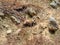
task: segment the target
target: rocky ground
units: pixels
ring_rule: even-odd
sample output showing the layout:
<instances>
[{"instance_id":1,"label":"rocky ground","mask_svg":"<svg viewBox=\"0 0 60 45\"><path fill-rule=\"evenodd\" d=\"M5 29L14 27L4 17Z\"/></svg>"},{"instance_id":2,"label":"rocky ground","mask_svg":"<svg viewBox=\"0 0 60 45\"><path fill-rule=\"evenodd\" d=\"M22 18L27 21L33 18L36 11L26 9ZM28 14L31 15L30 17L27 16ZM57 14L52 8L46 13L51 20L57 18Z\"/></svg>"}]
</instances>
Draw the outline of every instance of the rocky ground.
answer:
<instances>
[{"instance_id":1,"label":"rocky ground","mask_svg":"<svg viewBox=\"0 0 60 45\"><path fill-rule=\"evenodd\" d=\"M2 0L4 1L0 0L0 45L60 45L60 1L59 3L60 0Z\"/></svg>"}]
</instances>

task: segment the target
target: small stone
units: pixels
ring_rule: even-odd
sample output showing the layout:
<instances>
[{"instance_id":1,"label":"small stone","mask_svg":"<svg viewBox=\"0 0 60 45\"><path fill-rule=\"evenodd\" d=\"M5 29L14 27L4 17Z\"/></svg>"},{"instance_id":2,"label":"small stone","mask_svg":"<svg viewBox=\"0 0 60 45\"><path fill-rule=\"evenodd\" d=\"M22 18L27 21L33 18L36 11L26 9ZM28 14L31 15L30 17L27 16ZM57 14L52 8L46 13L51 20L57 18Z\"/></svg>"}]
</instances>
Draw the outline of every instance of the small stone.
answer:
<instances>
[{"instance_id":1,"label":"small stone","mask_svg":"<svg viewBox=\"0 0 60 45\"><path fill-rule=\"evenodd\" d=\"M49 19L50 22L56 22L55 18L51 16Z\"/></svg>"},{"instance_id":2,"label":"small stone","mask_svg":"<svg viewBox=\"0 0 60 45\"><path fill-rule=\"evenodd\" d=\"M20 29L16 30L17 31L13 34L18 34L21 30L22 29Z\"/></svg>"},{"instance_id":3,"label":"small stone","mask_svg":"<svg viewBox=\"0 0 60 45\"><path fill-rule=\"evenodd\" d=\"M7 34L8 34L12 33L12 30L7 30Z\"/></svg>"},{"instance_id":4,"label":"small stone","mask_svg":"<svg viewBox=\"0 0 60 45\"><path fill-rule=\"evenodd\" d=\"M60 5L60 0L55 0L58 5Z\"/></svg>"},{"instance_id":5,"label":"small stone","mask_svg":"<svg viewBox=\"0 0 60 45\"><path fill-rule=\"evenodd\" d=\"M31 27L36 25L36 22L30 20L26 20L23 25L25 27Z\"/></svg>"},{"instance_id":6,"label":"small stone","mask_svg":"<svg viewBox=\"0 0 60 45\"><path fill-rule=\"evenodd\" d=\"M15 18L17 17L12 16L11 17L16 23L20 24L20 19Z\"/></svg>"},{"instance_id":7,"label":"small stone","mask_svg":"<svg viewBox=\"0 0 60 45\"><path fill-rule=\"evenodd\" d=\"M54 9L55 8L57 7L57 3L54 1L53 0L50 4L50 7L51 5Z\"/></svg>"},{"instance_id":8,"label":"small stone","mask_svg":"<svg viewBox=\"0 0 60 45\"><path fill-rule=\"evenodd\" d=\"M35 9L34 9L30 7L29 6L26 10L26 12L30 17L34 17L32 16L36 15L36 13Z\"/></svg>"},{"instance_id":9,"label":"small stone","mask_svg":"<svg viewBox=\"0 0 60 45\"><path fill-rule=\"evenodd\" d=\"M2 12L0 12L0 16L4 16L4 13Z\"/></svg>"},{"instance_id":10,"label":"small stone","mask_svg":"<svg viewBox=\"0 0 60 45\"><path fill-rule=\"evenodd\" d=\"M20 7L16 9L13 10L16 10L18 12L24 11L27 7L25 6L21 6L23 7Z\"/></svg>"},{"instance_id":11,"label":"small stone","mask_svg":"<svg viewBox=\"0 0 60 45\"><path fill-rule=\"evenodd\" d=\"M54 17L50 17L49 20L51 25L52 25L57 28L58 26L56 21Z\"/></svg>"},{"instance_id":12,"label":"small stone","mask_svg":"<svg viewBox=\"0 0 60 45\"><path fill-rule=\"evenodd\" d=\"M49 19L49 23L48 28L50 33L54 34L58 29L58 25L54 17L50 17Z\"/></svg>"},{"instance_id":13,"label":"small stone","mask_svg":"<svg viewBox=\"0 0 60 45\"><path fill-rule=\"evenodd\" d=\"M8 28L10 26L6 24L2 24L4 28L5 27Z\"/></svg>"}]
</instances>

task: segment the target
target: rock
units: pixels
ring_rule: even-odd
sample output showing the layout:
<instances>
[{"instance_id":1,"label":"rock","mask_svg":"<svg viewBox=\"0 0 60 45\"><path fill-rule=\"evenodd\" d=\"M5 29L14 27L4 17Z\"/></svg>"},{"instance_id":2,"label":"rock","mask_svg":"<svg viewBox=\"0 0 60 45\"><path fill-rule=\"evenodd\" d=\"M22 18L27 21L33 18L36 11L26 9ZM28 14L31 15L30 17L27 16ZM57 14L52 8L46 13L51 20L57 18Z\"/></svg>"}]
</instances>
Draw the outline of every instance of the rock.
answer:
<instances>
[{"instance_id":1,"label":"rock","mask_svg":"<svg viewBox=\"0 0 60 45\"><path fill-rule=\"evenodd\" d=\"M12 30L7 30L7 34L8 34L12 33Z\"/></svg>"},{"instance_id":2,"label":"rock","mask_svg":"<svg viewBox=\"0 0 60 45\"><path fill-rule=\"evenodd\" d=\"M54 1L53 0L50 4L51 7L56 8L57 8L57 3Z\"/></svg>"},{"instance_id":3,"label":"rock","mask_svg":"<svg viewBox=\"0 0 60 45\"><path fill-rule=\"evenodd\" d=\"M34 17L32 16L36 15L36 11L31 7L27 7L26 12L30 17Z\"/></svg>"},{"instance_id":4,"label":"rock","mask_svg":"<svg viewBox=\"0 0 60 45\"><path fill-rule=\"evenodd\" d=\"M58 28L57 22L56 21L54 17L50 17L49 22L50 20L50 24L57 28Z\"/></svg>"},{"instance_id":5,"label":"rock","mask_svg":"<svg viewBox=\"0 0 60 45\"><path fill-rule=\"evenodd\" d=\"M18 24L20 24L20 19L15 18L17 17L11 16L12 20L13 20Z\"/></svg>"},{"instance_id":6,"label":"rock","mask_svg":"<svg viewBox=\"0 0 60 45\"><path fill-rule=\"evenodd\" d=\"M24 11L27 7L25 6L20 7L13 10L16 10L18 12Z\"/></svg>"},{"instance_id":7,"label":"rock","mask_svg":"<svg viewBox=\"0 0 60 45\"><path fill-rule=\"evenodd\" d=\"M23 13L28 14L29 17L34 17L32 16L36 15L36 8L34 6L28 5L23 5L20 7L13 10L16 10L18 12L25 12Z\"/></svg>"},{"instance_id":8,"label":"rock","mask_svg":"<svg viewBox=\"0 0 60 45\"><path fill-rule=\"evenodd\" d=\"M23 25L25 27L31 27L36 25L36 22L30 20L26 20Z\"/></svg>"},{"instance_id":9,"label":"rock","mask_svg":"<svg viewBox=\"0 0 60 45\"><path fill-rule=\"evenodd\" d=\"M60 5L60 0L53 0L50 4L50 6L54 7L52 8L57 8L58 5Z\"/></svg>"},{"instance_id":10,"label":"rock","mask_svg":"<svg viewBox=\"0 0 60 45\"><path fill-rule=\"evenodd\" d=\"M50 17L49 22L49 24L48 28L50 33L54 34L58 29L58 25L54 17Z\"/></svg>"},{"instance_id":11,"label":"rock","mask_svg":"<svg viewBox=\"0 0 60 45\"><path fill-rule=\"evenodd\" d=\"M55 0L58 5L60 5L60 0Z\"/></svg>"}]
</instances>

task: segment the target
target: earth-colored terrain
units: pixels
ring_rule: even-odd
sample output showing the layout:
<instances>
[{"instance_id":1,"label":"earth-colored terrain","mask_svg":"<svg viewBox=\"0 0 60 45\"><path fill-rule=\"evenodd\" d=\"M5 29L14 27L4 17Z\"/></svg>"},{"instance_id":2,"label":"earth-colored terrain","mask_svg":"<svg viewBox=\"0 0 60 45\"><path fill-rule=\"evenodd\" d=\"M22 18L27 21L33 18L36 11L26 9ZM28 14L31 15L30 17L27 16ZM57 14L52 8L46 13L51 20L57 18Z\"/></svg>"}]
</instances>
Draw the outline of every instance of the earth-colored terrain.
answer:
<instances>
[{"instance_id":1,"label":"earth-colored terrain","mask_svg":"<svg viewBox=\"0 0 60 45\"><path fill-rule=\"evenodd\" d=\"M57 3L56 5L52 4L54 5L50 4L55 0L0 0L0 45L60 45L60 3Z\"/></svg>"}]
</instances>

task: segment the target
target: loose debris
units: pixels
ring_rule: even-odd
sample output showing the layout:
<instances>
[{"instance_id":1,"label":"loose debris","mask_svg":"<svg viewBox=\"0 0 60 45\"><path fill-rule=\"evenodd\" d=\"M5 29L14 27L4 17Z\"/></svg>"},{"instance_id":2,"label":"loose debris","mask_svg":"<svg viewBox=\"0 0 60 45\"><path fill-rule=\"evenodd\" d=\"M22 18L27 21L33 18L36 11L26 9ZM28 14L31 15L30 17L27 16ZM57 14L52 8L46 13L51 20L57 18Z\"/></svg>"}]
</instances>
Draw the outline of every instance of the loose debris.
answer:
<instances>
[{"instance_id":1,"label":"loose debris","mask_svg":"<svg viewBox=\"0 0 60 45\"><path fill-rule=\"evenodd\" d=\"M26 20L23 25L25 27L31 27L36 25L36 22L30 20Z\"/></svg>"},{"instance_id":2,"label":"loose debris","mask_svg":"<svg viewBox=\"0 0 60 45\"><path fill-rule=\"evenodd\" d=\"M58 29L58 25L54 17L50 17L49 22L49 32L54 34L56 30L57 32Z\"/></svg>"},{"instance_id":3,"label":"loose debris","mask_svg":"<svg viewBox=\"0 0 60 45\"><path fill-rule=\"evenodd\" d=\"M6 14L3 16L7 16L6 15L10 18L11 18L13 22L16 22L16 24L20 24L20 22L24 20L25 19L26 19L25 15L28 15L30 17L36 16L41 10L34 5L30 4L26 4L28 5L22 5L16 8L11 8L3 6L4 7L0 9L2 9L4 14Z\"/></svg>"},{"instance_id":4,"label":"loose debris","mask_svg":"<svg viewBox=\"0 0 60 45\"><path fill-rule=\"evenodd\" d=\"M22 12L26 14L30 17L32 17L36 15L37 15L38 10L39 9L34 6L36 5L26 4L28 5L23 5L20 7L16 9L13 9L19 12Z\"/></svg>"},{"instance_id":5,"label":"loose debris","mask_svg":"<svg viewBox=\"0 0 60 45\"><path fill-rule=\"evenodd\" d=\"M3 26L3 28L0 28L1 31L0 32L2 31L6 36L7 41L6 42L8 43L3 45L43 45L41 44L46 45L54 45L50 43L55 43L51 41L53 40L51 39L49 34L52 33L53 35L56 31L57 29L58 31L58 26L56 21L55 18L50 18L49 21L49 26L46 18L50 16L49 14L55 13L54 14L56 13L53 11L57 11L55 10L52 11L52 7L51 9L49 5L48 6L49 3L45 2L48 1L49 2L49 0L43 0L45 1L42 0L38 0L40 1L34 0L32 1L31 4L27 4L25 5L24 3L24 5L19 2L20 0L16 2L19 4L16 4L16 3L11 6L10 7L11 3L10 5L11 1L14 1L12 0L8 0L9 3L6 2L6 4L4 3L5 4L2 9L4 14L3 16L6 18L2 19L2 21L0 21L1 22L0 27L2 27L1 23L2 25L2 23L7 25L8 26ZM7 36L4 32L4 31L7 32ZM15 25L15 23L18 24L20 25ZM30 1L29 0L27 1L26 2L26 3ZM59 5L57 3L56 1L56 5ZM34 1L36 2L34 3L33 1ZM26 0L21 0L24 1ZM40 6L35 6L38 5ZM0 34L1 36L1 32ZM4 37L3 35L2 37ZM33 2L33 5L32 3ZM40 8L41 7L43 8ZM29 20L30 19L32 20ZM44 44L45 43L47 44Z\"/></svg>"}]
</instances>

